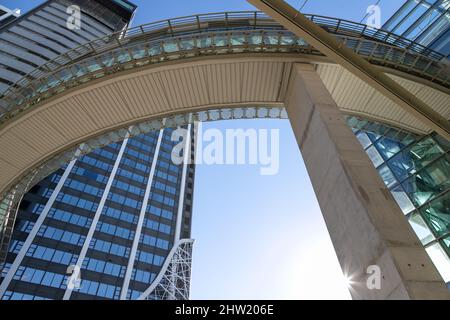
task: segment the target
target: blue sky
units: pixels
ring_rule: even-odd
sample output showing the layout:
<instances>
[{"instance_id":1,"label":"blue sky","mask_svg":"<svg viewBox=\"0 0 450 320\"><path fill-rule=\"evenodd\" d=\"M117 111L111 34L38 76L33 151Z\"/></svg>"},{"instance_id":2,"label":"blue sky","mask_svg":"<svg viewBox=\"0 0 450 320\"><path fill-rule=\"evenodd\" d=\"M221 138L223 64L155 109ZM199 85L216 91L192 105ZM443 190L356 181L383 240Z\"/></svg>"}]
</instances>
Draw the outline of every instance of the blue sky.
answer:
<instances>
[{"instance_id":1,"label":"blue sky","mask_svg":"<svg viewBox=\"0 0 450 320\"><path fill-rule=\"evenodd\" d=\"M199 299L349 299L349 294L307 173L288 120L240 120L206 123L203 128L218 128L222 130L229 128L278 128L280 132L280 166L278 175L260 176L258 167L247 165L198 165L196 171L192 236L196 239L194 250L191 298ZM255 10L244 0L167 0L161 1L133 0L139 7L132 25L137 25L162 19L201 13L226 11ZM302 12L338 17L359 22L365 16L366 8L377 0L309 0ZM23 13L42 2L26 0L0 0L0 4L10 8L21 8ZM403 2L402 0L381 0L381 21L385 21ZM298 9L305 0L287 1Z\"/></svg>"}]
</instances>

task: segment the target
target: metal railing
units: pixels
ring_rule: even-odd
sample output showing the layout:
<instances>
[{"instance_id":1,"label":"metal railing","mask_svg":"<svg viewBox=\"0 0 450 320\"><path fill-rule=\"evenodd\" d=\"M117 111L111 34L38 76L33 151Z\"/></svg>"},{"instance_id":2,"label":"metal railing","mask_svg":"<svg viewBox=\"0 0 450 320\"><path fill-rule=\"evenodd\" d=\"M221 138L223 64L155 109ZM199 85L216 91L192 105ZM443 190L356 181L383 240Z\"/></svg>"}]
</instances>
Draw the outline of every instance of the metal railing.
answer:
<instances>
[{"instance_id":1,"label":"metal railing","mask_svg":"<svg viewBox=\"0 0 450 320\"><path fill-rule=\"evenodd\" d=\"M52 89L54 84L75 77L67 70L68 65L74 66L87 57L94 56L120 48L127 48L132 43L141 42L161 41L176 37L184 37L195 34L208 32L215 33L244 30L257 30L289 32L262 12L225 12L191 16L159 21L134 27L130 29L99 38L68 51L43 65L38 67L11 86L3 95L0 100L0 118L4 117L6 111L10 111L16 106L25 103L32 97L42 94L47 85ZM449 79L447 70L439 65L438 61L442 59L443 55L418 44L385 31L371 28L366 25L345 20L315 15L305 15L312 21L331 33L349 40L345 43L359 53L381 62L394 60L399 64L404 64L406 71L419 71L418 75L447 86ZM61 72L60 78L51 79L52 75L64 68L68 73ZM359 43L362 39L366 40L363 45ZM75 75L80 74L76 69ZM311 48L311 51L318 51ZM164 54L164 48L161 53ZM107 63L104 67L108 67Z\"/></svg>"},{"instance_id":2,"label":"metal railing","mask_svg":"<svg viewBox=\"0 0 450 320\"><path fill-rule=\"evenodd\" d=\"M322 55L320 52L287 30L257 30L243 30L210 32L177 36L148 41L146 39L134 38L125 45L104 51L73 62L30 82L27 88L17 89L14 97L10 97L11 102L0 114L0 124L12 118L19 113L48 98L83 83L126 69L167 61L205 55L217 55L221 54L269 52L278 53L302 53L310 55ZM346 36L336 35L346 46L352 49L372 63L389 67L413 74L448 87L449 73L449 67L431 59L388 44L384 44L376 41Z\"/></svg>"}]
</instances>

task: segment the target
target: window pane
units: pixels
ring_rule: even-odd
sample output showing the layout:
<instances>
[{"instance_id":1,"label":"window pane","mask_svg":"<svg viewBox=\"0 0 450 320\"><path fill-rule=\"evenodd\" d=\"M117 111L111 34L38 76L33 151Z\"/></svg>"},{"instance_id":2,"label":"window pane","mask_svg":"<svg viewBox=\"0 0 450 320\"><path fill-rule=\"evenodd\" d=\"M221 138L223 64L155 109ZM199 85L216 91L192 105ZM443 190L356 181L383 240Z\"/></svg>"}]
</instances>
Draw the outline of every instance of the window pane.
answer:
<instances>
[{"instance_id":1,"label":"window pane","mask_svg":"<svg viewBox=\"0 0 450 320\"><path fill-rule=\"evenodd\" d=\"M389 168L385 165L384 165L378 169L379 174L388 188L392 187L397 181L396 179Z\"/></svg>"},{"instance_id":2,"label":"window pane","mask_svg":"<svg viewBox=\"0 0 450 320\"><path fill-rule=\"evenodd\" d=\"M426 247L427 254L428 253L439 272L444 279L445 283L446 282L450 281L450 270L449 266L450 264L450 260L449 256L445 253L444 249L441 247L439 243L437 243L427 248Z\"/></svg>"},{"instance_id":3,"label":"window pane","mask_svg":"<svg viewBox=\"0 0 450 320\"><path fill-rule=\"evenodd\" d=\"M409 162L408 158L404 156L404 153L399 153L387 162L390 168L397 178L401 181L407 178L408 176L408 171L404 168L409 166L408 163Z\"/></svg>"},{"instance_id":4,"label":"window pane","mask_svg":"<svg viewBox=\"0 0 450 320\"><path fill-rule=\"evenodd\" d=\"M446 238L445 237L442 241L441 239L441 243L446 251L447 251L447 255L449 255L450 257L450 236Z\"/></svg>"},{"instance_id":5,"label":"window pane","mask_svg":"<svg viewBox=\"0 0 450 320\"><path fill-rule=\"evenodd\" d=\"M404 146L404 144L389 138L383 138L379 140L376 143L377 148L384 158L384 159L388 159L390 158L399 152Z\"/></svg>"},{"instance_id":6,"label":"window pane","mask_svg":"<svg viewBox=\"0 0 450 320\"><path fill-rule=\"evenodd\" d=\"M414 164L414 168L411 169L410 172L413 173L427 165L432 161L444 153L442 149L431 137L422 140L417 143L413 144L407 151L411 160Z\"/></svg>"},{"instance_id":7,"label":"window pane","mask_svg":"<svg viewBox=\"0 0 450 320\"><path fill-rule=\"evenodd\" d=\"M446 151L449 151L450 149L450 141L447 140L439 135L435 134L434 136L433 134L433 138L437 141L441 148L442 148Z\"/></svg>"},{"instance_id":8,"label":"window pane","mask_svg":"<svg viewBox=\"0 0 450 320\"><path fill-rule=\"evenodd\" d=\"M450 188L450 157L446 156L423 169L417 174L406 181L402 184L405 190L418 207L432 198Z\"/></svg>"},{"instance_id":9,"label":"window pane","mask_svg":"<svg viewBox=\"0 0 450 320\"><path fill-rule=\"evenodd\" d=\"M381 138L381 135L371 132L367 132L367 134L371 141L374 142L380 138Z\"/></svg>"},{"instance_id":10,"label":"window pane","mask_svg":"<svg viewBox=\"0 0 450 320\"><path fill-rule=\"evenodd\" d=\"M419 238L424 245L430 242L435 239L429 228L423 219L418 212L413 212L409 218L409 221L412 227Z\"/></svg>"},{"instance_id":11,"label":"window pane","mask_svg":"<svg viewBox=\"0 0 450 320\"><path fill-rule=\"evenodd\" d=\"M360 132L357 133L356 136L363 147L363 148L367 148L371 143L371 141L368 136L365 132L360 131Z\"/></svg>"},{"instance_id":12,"label":"window pane","mask_svg":"<svg viewBox=\"0 0 450 320\"><path fill-rule=\"evenodd\" d=\"M243 35L233 35L231 39L231 44L235 46L238 45L243 45L245 43L245 39Z\"/></svg>"},{"instance_id":13,"label":"window pane","mask_svg":"<svg viewBox=\"0 0 450 320\"><path fill-rule=\"evenodd\" d=\"M367 153L370 159L373 163L375 167L377 167L384 162L382 158L374 146L372 146L366 150Z\"/></svg>"},{"instance_id":14,"label":"window pane","mask_svg":"<svg viewBox=\"0 0 450 320\"><path fill-rule=\"evenodd\" d=\"M404 191L400 184L399 186L398 186L391 190L391 192L394 198L402 210L404 214L406 214L415 209L414 205L413 205L408 196Z\"/></svg>"},{"instance_id":15,"label":"window pane","mask_svg":"<svg viewBox=\"0 0 450 320\"><path fill-rule=\"evenodd\" d=\"M422 215L426 220L430 226L438 235L442 235L450 231L450 191L442 196L432 201L424 207L420 209Z\"/></svg>"},{"instance_id":16,"label":"window pane","mask_svg":"<svg viewBox=\"0 0 450 320\"><path fill-rule=\"evenodd\" d=\"M42 284L48 286L50 286L52 282L54 275L55 274L47 272L44 277L42 281Z\"/></svg>"}]
</instances>

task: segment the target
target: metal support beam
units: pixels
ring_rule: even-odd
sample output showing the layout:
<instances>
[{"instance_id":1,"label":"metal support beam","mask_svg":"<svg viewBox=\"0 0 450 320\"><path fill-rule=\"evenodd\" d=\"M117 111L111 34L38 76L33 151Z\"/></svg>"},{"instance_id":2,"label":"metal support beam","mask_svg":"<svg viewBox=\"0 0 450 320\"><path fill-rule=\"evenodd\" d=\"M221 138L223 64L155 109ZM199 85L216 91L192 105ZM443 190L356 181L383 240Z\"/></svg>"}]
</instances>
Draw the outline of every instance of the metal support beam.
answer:
<instances>
[{"instance_id":1,"label":"metal support beam","mask_svg":"<svg viewBox=\"0 0 450 320\"><path fill-rule=\"evenodd\" d=\"M69 176L77 160L75 159L69 163L51 195L42 211L37 219L34 224L32 229L28 235L20 250L16 256L14 261L2 282L0 286L0 301L4 294L7 290L9 285L27 253L35 238L39 230L43 224L59 193L63 187L65 182ZM77 150L77 153L80 152L81 148Z\"/></svg>"},{"instance_id":2,"label":"metal support beam","mask_svg":"<svg viewBox=\"0 0 450 320\"><path fill-rule=\"evenodd\" d=\"M151 153L153 153L153 157L146 188L144 196L142 203L139 217L132 246L122 287L120 296L120 300L125 300L127 297L129 286L131 279L138 248L141 236L147 209L147 207L151 193L151 189L158 159L162 140L164 131L164 128L160 129L155 150ZM165 123L165 119L163 119L163 123Z\"/></svg>"},{"instance_id":3,"label":"metal support beam","mask_svg":"<svg viewBox=\"0 0 450 320\"><path fill-rule=\"evenodd\" d=\"M139 296L137 300L189 300L191 272L193 239L180 239L175 242L158 275L149 287Z\"/></svg>"},{"instance_id":4,"label":"metal support beam","mask_svg":"<svg viewBox=\"0 0 450 320\"><path fill-rule=\"evenodd\" d=\"M390 78L384 73L337 40L333 36L311 21L294 8L282 0L246 0L250 3L270 16L276 21L300 37L302 37L311 45L337 63L341 65L379 91L422 122L448 140L450 140L450 125L449 121L436 112L429 106L399 84Z\"/></svg>"},{"instance_id":5,"label":"metal support beam","mask_svg":"<svg viewBox=\"0 0 450 320\"><path fill-rule=\"evenodd\" d=\"M95 214L93 217L89 230L77 259L76 266L81 269L95 232L98 223L104 207L108 199L108 195L110 191L117 172L119 168L120 163L128 143L129 136L129 132L127 132L125 138L122 143L118 154L111 172L99 203ZM74 288L67 286L67 287L63 296L63 300L70 300Z\"/></svg>"}]
</instances>

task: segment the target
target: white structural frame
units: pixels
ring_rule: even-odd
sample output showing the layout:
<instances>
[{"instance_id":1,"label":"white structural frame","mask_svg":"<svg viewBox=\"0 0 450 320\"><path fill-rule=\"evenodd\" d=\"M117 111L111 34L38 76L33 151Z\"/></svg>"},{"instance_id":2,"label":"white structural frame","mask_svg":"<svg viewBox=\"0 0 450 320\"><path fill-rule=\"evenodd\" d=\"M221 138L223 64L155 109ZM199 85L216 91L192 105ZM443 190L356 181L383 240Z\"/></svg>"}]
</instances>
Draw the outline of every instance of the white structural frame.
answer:
<instances>
[{"instance_id":1,"label":"white structural frame","mask_svg":"<svg viewBox=\"0 0 450 320\"><path fill-rule=\"evenodd\" d=\"M19 17L21 13L20 9L16 8L17 9L12 9L12 10L0 4L0 10L4 11L5 12L4 14L0 16L0 22L10 17L10 16Z\"/></svg>"},{"instance_id":2,"label":"white structural frame","mask_svg":"<svg viewBox=\"0 0 450 320\"><path fill-rule=\"evenodd\" d=\"M122 287L120 296L120 300L125 300L127 296L127 293L132 274L134 264L139 243L147 207L149 198L150 198L151 188L153 181L154 176L159 155L160 148L163 135L164 129L160 129L154 154L153 155L152 163L147 184L140 212L139 218L134 237L130 255Z\"/></svg>"},{"instance_id":3,"label":"white structural frame","mask_svg":"<svg viewBox=\"0 0 450 320\"><path fill-rule=\"evenodd\" d=\"M185 138L183 152L183 165L180 190L177 213L176 226L174 237L174 244L170 253L166 258L165 262L158 275L147 290L137 300L142 300L147 299L151 294L155 299L174 300L185 300L189 299L190 282L193 239L180 239L181 235L181 230L184 208L185 189L187 174L187 168L190 162L191 148L191 142L192 114L188 115L188 121L187 132Z\"/></svg>"},{"instance_id":4,"label":"white structural frame","mask_svg":"<svg viewBox=\"0 0 450 320\"><path fill-rule=\"evenodd\" d=\"M109 193L117 171L124 152L127 144L129 135L127 134L125 138L122 143L120 150L116 159L111 173L108 180L104 191L96 212L94 216L90 227L82 248L76 263L76 265L81 269L84 260L95 231L98 222L101 215ZM62 300L69 300L74 288L67 287Z\"/></svg>"},{"instance_id":5,"label":"white structural frame","mask_svg":"<svg viewBox=\"0 0 450 320\"><path fill-rule=\"evenodd\" d=\"M21 248L14 261L0 286L0 299L2 298L14 276L17 271L30 247L34 240L34 239L46 218L56 199L73 168L77 160L75 159L69 163L60 179L52 193L43 210L40 214L31 231L28 235L27 238ZM82 144L78 149L76 153L81 153L81 149L84 148Z\"/></svg>"},{"instance_id":6,"label":"white structural frame","mask_svg":"<svg viewBox=\"0 0 450 320\"><path fill-rule=\"evenodd\" d=\"M186 135L184 136L183 165L176 221L176 227L174 235L174 244L160 272L149 288L145 292L147 298L151 293L158 299L167 299L172 300L189 298L193 239L180 239L184 207L184 193L187 176L187 169L190 162L191 149L191 142L192 114L189 114ZM70 162L30 233L0 287L0 299L6 291L16 272L49 212L81 153L84 146L83 143L76 152L76 158ZM159 130L158 138L154 154L137 226L120 295L121 301L126 299L144 221L146 210L151 193L151 189L161 146L166 120L163 118L163 128ZM77 260L76 266L81 269L108 196L130 137L129 130L122 143L102 196ZM67 287L64 293L63 300L69 300L74 289Z\"/></svg>"},{"instance_id":7,"label":"white structural frame","mask_svg":"<svg viewBox=\"0 0 450 320\"><path fill-rule=\"evenodd\" d=\"M137 300L188 300L189 298L191 273L192 257L192 248L194 241L193 239L182 239L176 241L163 266L159 274L150 287L145 290Z\"/></svg>"},{"instance_id":8,"label":"white structural frame","mask_svg":"<svg viewBox=\"0 0 450 320\"><path fill-rule=\"evenodd\" d=\"M189 118L188 123L185 143L183 151L183 165L181 182L179 198L176 224L176 228L175 232L174 241L178 241L180 238L182 221L184 209L184 199L185 195L184 194L186 181L187 171L187 167L190 161L191 147L190 149L191 143L191 129L192 115L191 112L188 116Z\"/></svg>"}]
</instances>

